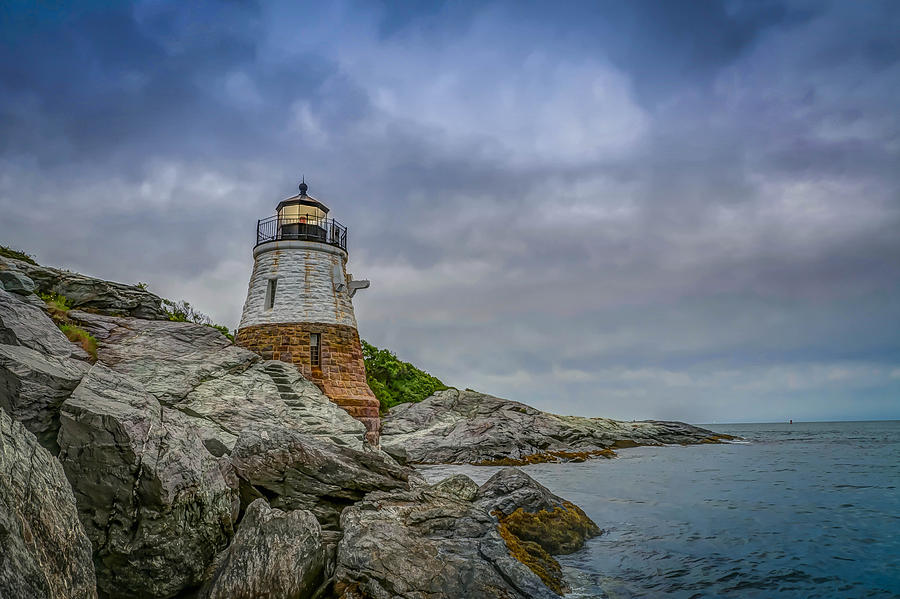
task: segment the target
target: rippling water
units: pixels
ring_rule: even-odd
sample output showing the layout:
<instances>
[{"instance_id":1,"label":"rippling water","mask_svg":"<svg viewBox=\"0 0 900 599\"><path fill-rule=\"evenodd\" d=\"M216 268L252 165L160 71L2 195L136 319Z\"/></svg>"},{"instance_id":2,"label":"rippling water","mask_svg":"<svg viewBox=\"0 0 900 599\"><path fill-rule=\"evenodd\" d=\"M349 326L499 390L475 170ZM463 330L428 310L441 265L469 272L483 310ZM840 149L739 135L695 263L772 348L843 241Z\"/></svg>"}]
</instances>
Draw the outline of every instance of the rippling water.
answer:
<instances>
[{"instance_id":1,"label":"rippling water","mask_svg":"<svg viewBox=\"0 0 900 599\"><path fill-rule=\"evenodd\" d=\"M576 464L544 464L524 468L529 474L556 493L577 503L606 531L578 553L560 558L575 589L569 597L763 597L900 597L900 421L879 422L709 425L713 430L741 436L746 443L622 450L616 460L599 460ZM432 467L425 474L431 481L453 471L464 471L481 484L496 468L462 467Z\"/></svg>"}]
</instances>

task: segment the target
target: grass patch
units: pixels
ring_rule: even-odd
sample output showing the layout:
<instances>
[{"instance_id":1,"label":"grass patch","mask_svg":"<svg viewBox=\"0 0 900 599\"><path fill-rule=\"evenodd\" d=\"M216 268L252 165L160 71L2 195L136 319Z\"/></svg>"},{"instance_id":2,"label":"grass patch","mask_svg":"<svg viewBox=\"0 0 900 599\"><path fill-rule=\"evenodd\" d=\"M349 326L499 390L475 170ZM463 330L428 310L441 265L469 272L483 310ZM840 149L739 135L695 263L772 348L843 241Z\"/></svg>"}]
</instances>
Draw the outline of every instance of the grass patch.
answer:
<instances>
[{"instance_id":1,"label":"grass patch","mask_svg":"<svg viewBox=\"0 0 900 599\"><path fill-rule=\"evenodd\" d=\"M70 341L77 343L91 356L92 363L97 361L97 339L79 327L72 324L63 323L58 326Z\"/></svg>"},{"instance_id":2,"label":"grass patch","mask_svg":"<svg viewBox=\"0 0 900 599\"><path fill-rule=\"evenodd\" d=\"M45 302L47 311L53 320L58 324L68 322L68 312L72 307L69 299L62 295L51 293L40 293L40 298Z\"/></svg>"},{"instance_id":3,"label":"grass patch","mask_svg":"<svg viewBox=\"0 0 900 599\"><path fill-rule=\"evenodd\" d=\"M395 354L385 349L380 349L364 341L361 341L368 385L379 400L382 413L399 403L419 402L436 392L448 388L437 378L407 362L400 361Z\"/></svg>"},{"instance_id":4,"label":"grass patch","mask_svg":"<svg viewBox=\"0 0 900 599\"><path fill-rule=\"evenodd\" d=\"M38 265L32 256L26 253L9 248L9 247L0 245L0 257L16 259L23 261L36 266Z\"/></svg>"},{"instance_id":5,"label":"grass patch","mask_svg":"<svg viewBox=\"0 0 900 599\"><path fill-rule=\"evenodd\" d=\"M41 293L40 297L45 302L47 312L63 333L70 341L79 344L89 355L93 364L97 361L97 340L89 333L72 322L68 316L68 312L72 307L69 299L63 295L52 293Z\"/></svg>"}]
</instances>

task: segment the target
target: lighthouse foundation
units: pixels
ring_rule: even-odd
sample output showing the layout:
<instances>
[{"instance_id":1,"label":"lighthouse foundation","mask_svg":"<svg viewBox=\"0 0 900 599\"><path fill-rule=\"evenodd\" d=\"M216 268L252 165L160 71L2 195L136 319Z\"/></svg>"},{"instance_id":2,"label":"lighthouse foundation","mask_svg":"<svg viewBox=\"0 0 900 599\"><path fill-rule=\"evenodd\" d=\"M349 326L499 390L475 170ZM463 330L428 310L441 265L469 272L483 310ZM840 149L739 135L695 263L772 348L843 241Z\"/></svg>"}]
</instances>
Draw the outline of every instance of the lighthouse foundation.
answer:
<instances>
[{"instance_id":1,"label":"lighthouse foundation","mask_svg":"<svg viewBox=\"0 0 900 599\"><path fill-rule=\"evenodd\" d=\"M312 381L333 401L366 426L369 442L377 443L380 422L379 415L379 402L368 386L359 335L355 327L344 325L321 323L268 323L244 327L239 330L235 340L237 344L257 353L265 359L279 360L295 365L305 377ZM311 363L311 338L315 334L319 335L318 366Z\"/></svg>"}]
</instances>

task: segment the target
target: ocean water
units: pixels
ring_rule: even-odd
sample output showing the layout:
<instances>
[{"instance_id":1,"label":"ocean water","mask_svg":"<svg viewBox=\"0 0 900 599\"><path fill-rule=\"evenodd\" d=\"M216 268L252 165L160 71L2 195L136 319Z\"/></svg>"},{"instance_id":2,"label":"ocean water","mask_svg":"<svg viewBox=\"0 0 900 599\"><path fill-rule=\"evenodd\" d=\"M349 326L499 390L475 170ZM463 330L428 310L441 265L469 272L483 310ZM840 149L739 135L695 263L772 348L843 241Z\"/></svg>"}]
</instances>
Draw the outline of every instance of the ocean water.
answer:
<instances>
[{"instance_id":1,"label":"ocean water","mask_svg":"<svg viewBox=\"0 0 900 599\"><path fill-rule=\"evenodd\" d=\"M731 444L676 447L647 447L622 450L615 460L598 460L577 464L545 464L526 467L525 471L554 492L580 505L606 533L590 541L579 553L559 558L574 589L568 597L636 598L641 597L865 598L900 597L900 421L823 423L704 425L716 431L741 436L745 441ZM452 472L463 471L481 484L498 469L483 467L438 466L426 469L427 479L437 480Z\"/></svg>"}]
</instances>

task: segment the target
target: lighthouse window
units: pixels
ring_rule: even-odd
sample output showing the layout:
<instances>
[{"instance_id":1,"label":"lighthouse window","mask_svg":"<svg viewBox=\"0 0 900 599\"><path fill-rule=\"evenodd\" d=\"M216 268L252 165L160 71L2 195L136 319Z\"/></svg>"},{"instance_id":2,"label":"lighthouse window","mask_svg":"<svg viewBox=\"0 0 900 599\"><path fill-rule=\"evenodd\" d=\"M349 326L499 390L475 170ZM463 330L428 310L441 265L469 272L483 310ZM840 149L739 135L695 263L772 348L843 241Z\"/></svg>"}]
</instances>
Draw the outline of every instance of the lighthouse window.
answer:
<instances>
[{"instance_id":1,"label":"lighthouse window","mask_svg":"<svg viewBox=\"0 0 900 599\"><path fill-rule=\"evenodd\" d=\"M310 333L310 362L312 366L320 366L320 345L321 337L320 333Z\"/></svg>"},{"instance_id":2,"label":"lighthouse window","mask_svg":"<svg viewBox=\"0 0 900 599\"><path fill-rule=\"evenodd\" d=\"M274 306L275 295L277 283L277 279L269 279L267 289L265 303L265 309L268 310L272 309Z\"/></svg>"}]
</instances>

